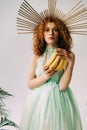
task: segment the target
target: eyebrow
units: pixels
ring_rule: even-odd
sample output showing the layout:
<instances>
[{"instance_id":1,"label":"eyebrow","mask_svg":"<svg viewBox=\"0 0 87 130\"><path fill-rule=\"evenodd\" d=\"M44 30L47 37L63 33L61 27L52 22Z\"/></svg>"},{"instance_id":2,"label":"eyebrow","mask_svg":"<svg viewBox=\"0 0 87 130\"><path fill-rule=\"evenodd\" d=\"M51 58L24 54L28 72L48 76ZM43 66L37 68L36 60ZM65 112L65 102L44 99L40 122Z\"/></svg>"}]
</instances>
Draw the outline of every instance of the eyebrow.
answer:
<instances>
[{"instance_id":1,"label":"eyebrow","mask_svg":"<svg viewBox=\"0 0 87 130\"><path fill-rule=\"evenodd\" d=\"M47 26L46 26L45 28L51 28ZM58 28L56 26L52 28Z\"/></svg>"}]
</instances>

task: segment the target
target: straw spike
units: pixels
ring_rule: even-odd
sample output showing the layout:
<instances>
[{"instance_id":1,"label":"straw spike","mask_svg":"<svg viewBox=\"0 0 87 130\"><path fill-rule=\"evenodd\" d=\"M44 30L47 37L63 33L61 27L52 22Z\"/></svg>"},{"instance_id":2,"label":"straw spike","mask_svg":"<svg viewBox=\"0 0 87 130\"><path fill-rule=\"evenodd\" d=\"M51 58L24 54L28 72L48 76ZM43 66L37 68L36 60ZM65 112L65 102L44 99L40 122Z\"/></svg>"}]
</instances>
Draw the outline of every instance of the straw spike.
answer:
<instances>
[{"instance_id":1,"label":"straw spike","mask_svg":"<svg viewBox=\"0 0 87 130\"><path fill-rule=\"evenodd\" d=\"M48 0L48 8L49 16L54 16L55 14L56 4L56 0Z\"/></svg>"},{"instance_id":2,"label":"straw spike","mask_svg":"<svg viewBox=\"0 0 87 130\"><path fill-rule=\"evenodd\" d=\"M35 19L30 16L32 15L26 14L25 13L21 11L20 13L19 11L19 15L26 19L30 21L30 18L33 23L37 23L38 25L38 23Z\"/></svg>"},{"instance_id":3,"label":"straw spike","mask_svg":"<svg viewBox=\"0 0 87 130\"><path fill-rule=\"evenodd\" d=\"M66 26L70 26L71 24L71 27L73 23L74 24L82 22L87 20L87 18L85 17L81 18L80 18L73 20L71 20L67 22L69 24Z\"/></svg>"},{"instance_id":4,"label":"straw spike","mask_svg":"<svg viewBox=\"0 0 87 130\"><path fill-rule=\"evenodd\" d=\"M67 26L78 23L83 23L84 20L84 23L87 19L87 16L83 17L84 16L76 18L71 19L66 22L67 24Z\"/></svg>"},{"instance_id":5,"label":"straw spike","mask_svg":"<svg viewBox=\"0 0 87 130\"><path fill-rule=\"evenodd\" d=\"M20 13L21 11L21 10L25 13L30 15L36 19L37 19L38 22L40 20L38 16L39 15L35 15L34 12L33 12L26 7L27 6L22 5L20 8Z\"/></svg>"},{"instance_id":6,"label":"straw spike","mask_svg":"<svg viewBox=\"0 0 87 130\"><path fill-rule=\"evenodd\" d=\"M73 34L86 35L87 35L87 31L79 31L75 30L71 31L71 30L69 31Z\"/></svg>"},{"instance_id":7,"label":"straw spike","mask_svg":"<svg viewBox=\"0 0 87 130\"><path fill-rule=\"evenodd\" d=\"M83 9L81 10L75 12L75 13L68 17L65 18L67 19L63 19L66 21L72 18L77 16L82 13L86 11L87 10Z\"/></svg>"},{"instance_id":8,"label":"straw spike","mask_svg":"<svg viewBox=\"0 0 87 130\"><path fill-rule=\"evenodd\" d=\"M87 27L87 23L82 24L84 25L80 24L79 23L77 27L77 24L72 25L71 27L69 26L67 27L73 28L71 29L76 28L80 28L80 29L84 27L84 28Z\"/></svg>"},{"instance_id":9,"label":"straw spike","mask_svg":"<svg viewBox=\"0 0 87 130\"><path fill-rule=\"evenodd\" d=\"M71 10L67 12L65 18L67 15L67 17L71 15L72 15L72 14L76 9L77 11L77 9L82 2L82 0L78 2Z\"/></svg>"},{"instance_id":10,"label":"straw spike","mask_svg":"<svg viewBox=\"0 0 87 130\"><path fill-rule=\"evenodd\" d=\"M38 12L33 9L30 4L27 4L23 2L22 6L28 10L28 13L32 14L30 15L36 18L37 19L38 17L38 20L41 20L41 17L38 13ZM20 6L20 8L21 8L21 7Z\"/></svg>"},{"instance_id":11,"label":"straw spike","mask_svg":"<svg viewBox=\"0 0 87 130\"><path fill-rule=\"evenodd\" d=\"M37 11L25 0L24 0L25 4L29 7L29 9L33 10L31 11L35 13L35 16L37 13L37 15L41 20L41 17Z\"/></svg>"},{"instance_id":12,"label":"straw spike","mask_svg":"<svg viewBox=\"0 0 87 130\"><path fill-rule=\"evenodd\" d=\"M25 10L27 9L22 6L24 5L21 5L21 6L18 12L19 12L19 16L20 14L21 13L28 16L30 19L31 22L33 18L34 19L38 19L36 20L39 21L38 17L34 17L33 12L32 14L32 10L27 11L29 10ZM34 21L37 23L39 22Z\"/></svg>"},{"instance_id":13,"label":"straw spike","mask_svg":"<svg viewBox=\"0 0 87 130\"><path fill-rule=\"evenodd\" d=\"M17 22L16 23L29 25L36 26L37 24L31 22L26 20L20 19L22 18L17 18Z\"/></svg>"},{"instance_id":14,"label":"straw spike","mask_svg":"<svg viewBox=\"0 0 87 130\"><path fill-rule=\"evenodd\" d=\"M59 17L61 20L62 18L65 14L61 11L56 9L55 13L57 17Z\"/></svg>"}]
</instances>

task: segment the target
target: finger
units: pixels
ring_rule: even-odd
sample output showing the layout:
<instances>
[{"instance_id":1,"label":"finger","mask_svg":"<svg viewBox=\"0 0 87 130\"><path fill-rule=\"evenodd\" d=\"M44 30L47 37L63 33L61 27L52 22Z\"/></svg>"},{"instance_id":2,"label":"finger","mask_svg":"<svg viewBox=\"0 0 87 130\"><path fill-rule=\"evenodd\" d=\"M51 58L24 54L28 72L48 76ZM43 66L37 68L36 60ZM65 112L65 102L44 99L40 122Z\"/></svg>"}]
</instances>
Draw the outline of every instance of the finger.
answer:
<instances>
[{"instance_id":1,"label":"finger","mask_svg":"<svg viewBox=\"0 0 87 130\"><path fill-rule=\"evenodd\" d=\"M53 70L54 69L50 68L46 70L46 73L49 73L53 71Z\"/></svg>"},{"instance_id":2,"label":"finger","mask_svg":"<svg viewBox=\"0 0 87 130\"><path fill-rule=\"evenodd\" d=\"M43 66L43 69L44 71L48 70L49 67L47 66Z\"/></svg>"},{"instance_id":3,"label":"finger","mask_svg":"<svg viewBox=\"0 0 87 130\"><path fill-rule=\"evenodd\" d=\"M66 50L61 48L56 48L58 49L55 49L55 51L62 52Z\"/></svg>"},{"instance_id":4,"label":"finger","mask_svg":"<svg viewBox=\"0 0 87 130\"><path fill-rule=\"evenodd\" d=\"M54 50L55 52L60 53L62 50L59 48L58 48Z\"/></svg>"},{"instance_id":5,"label":"finger","mask_svg":"<svg viewBox=\"0 0 87 130\"><path fill-rule=\"evenodd\" d=\"M55 70L54 70L50 72L50 76L51 76L57 71Z\"/></svg>"},{"instance_id":6,"label":"finger","mask_svg":"<svg viewBox=\"0 0 87 130\"><path fill-rule=\"evenodd\" d=\"M65 50L62 51L62 56L63 56L67 57L69 54L69 52Z\"/></svg>"},{"instance_id":7,"label":"finger","mask_svg":"<svg viewBox=\"0 0 87 130\"><path fill-rule=\"evenodd\" d=\"M63 56L64 54L64 52L60 51L56 51L56 55L59 56Z\"/></svg>"},{"instance_id":8,"label":"finger","mask_svg":"<svg viewBox=\"0 0 87 130\"><path fill-rule=\"evenodd\" d=\"M56 49L55 52L57 52L57 55L62 55L60 56L65 55L67 54L67 51L63 49Z\"/></svg>"}]
</instances>

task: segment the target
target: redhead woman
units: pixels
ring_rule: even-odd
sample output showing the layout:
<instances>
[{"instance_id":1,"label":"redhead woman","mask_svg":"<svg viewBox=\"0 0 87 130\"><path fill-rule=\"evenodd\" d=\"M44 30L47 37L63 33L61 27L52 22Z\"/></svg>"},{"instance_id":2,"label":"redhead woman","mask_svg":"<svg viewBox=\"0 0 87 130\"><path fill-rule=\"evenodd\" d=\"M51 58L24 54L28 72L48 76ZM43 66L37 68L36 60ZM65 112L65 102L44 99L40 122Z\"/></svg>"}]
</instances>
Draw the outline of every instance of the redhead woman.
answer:
<instances>
[{"instance_id":1,"label":"redhead woman","mask_svg":"<svg viewBox=\"0 0 87 130\"><path fill-rule=\"evenodd\" d=\"M71 51L72 47L72 39L69 30L61 20L55 17L47 17L43 19L42 19L38 25L36 27L34 31L33 38L33 54L29 67L28 77L27 84L30 91L27 98L22 115L20 125L20 130L82 130L82 126L81 121L79 110L73 93L69 86L72 76L75 60L75 54ZM61 58L65 58L66 59L68 64L67 64L66 68L59 71L57 71L54 69L44 69L45 64L49 59L53 52L56 52Z\"/></svg>"}]
</instances>

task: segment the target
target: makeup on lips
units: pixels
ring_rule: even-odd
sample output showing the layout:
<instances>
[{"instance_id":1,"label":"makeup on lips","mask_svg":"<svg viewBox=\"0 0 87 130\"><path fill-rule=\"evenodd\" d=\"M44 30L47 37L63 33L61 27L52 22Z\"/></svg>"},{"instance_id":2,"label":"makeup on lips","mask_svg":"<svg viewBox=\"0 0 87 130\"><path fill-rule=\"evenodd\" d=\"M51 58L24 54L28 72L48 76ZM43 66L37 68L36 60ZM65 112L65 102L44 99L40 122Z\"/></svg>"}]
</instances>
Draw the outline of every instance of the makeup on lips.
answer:
<instances>
[{"instance_id":1,"label":"makeup on lips","mask_svg":"<svg viewBox=\"0 0 87 130\"><path fill-rule=\"evenodd\" d=\"M49 37L48 39L52 40L56 39L54 37Z\"/></svg>"}]
</instances>

